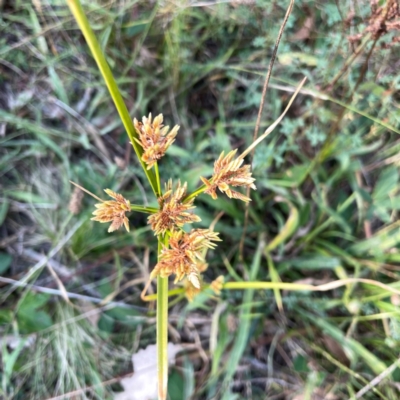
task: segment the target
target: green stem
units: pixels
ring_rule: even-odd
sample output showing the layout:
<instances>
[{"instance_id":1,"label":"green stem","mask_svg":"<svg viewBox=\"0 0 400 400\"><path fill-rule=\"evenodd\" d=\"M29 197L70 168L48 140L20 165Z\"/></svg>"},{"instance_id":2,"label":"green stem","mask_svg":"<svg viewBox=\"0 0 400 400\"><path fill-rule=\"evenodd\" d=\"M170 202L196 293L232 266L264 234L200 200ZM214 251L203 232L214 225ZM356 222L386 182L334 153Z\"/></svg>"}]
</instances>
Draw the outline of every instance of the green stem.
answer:
<instances>
[{"instance_id":1,"label":"green stem","mask_svg":"<svg viewBox=\"0 0 400 400\"><path fill-rule=\"evenodd\" d=\"M340 279L316 286L309 284L301 284L282 282L228 282L223 285L223 289L231 289L235 290L242 289L273 289L290 290L319 291L323 292L333 290L349 284L360 283L375 286L383 289L389 293L394 293L400 295L400 291L391 285L385 284L381 282L369 279L361 278L347 278L343 279Z\"/></svg>"},{"instance_id":2,"label":"green stem","mask_svg":"<svg viewBox=\"0 0 400 400\"><path fill-rule=\"evenodd\" d=\"M131 210L134 211L151 214L158 212L158 210L157 208L141 206L142 205L131 204Z\"/></svg>"},{"instance_id":3,"label":"green stem","mask_svg":"<svg viewBox=\"0 0 400 400\"><path fill-rule=\"evenodd\" d=\"M207 187L204 185L201 186L193 192L184 198L184 202L187 202L193 198L197 197L199 195L205 191Z\"/></svg>"},{"instance_id":4,"label":"green stem","mask_svg":"<svg viewBox=\"0 0 400 400\"><path fill-rule=\"evenodd\" d=\"M315 286L307 284L298 284L282 282L260 282L254 281L256 282L228 282L223 285L223 289L233 290L250 289L272 289L293 290L311 290L315 289Z\"/></svg>"},{"instance_id":5,"label":"green stem","mask_svg":"<svg viewBox=\"0 0 400 400\"><path fill-rule=\"evenodd\" d=\"M176 296L180 295L185 292L184 288L174 288L176 289L169 290L168 293L168 297ZM157 294L149 294L151 295L147 295L144 297L145 301L152 301L157 300Z\"/></svg>"},{"instance_id":6,"label":"green stem","mask_svg":"<svg viewBox=\"0 0 400 400\"><path fill-rule=\"evenodd\" d=\"M160 193L157 188L157 184L155 175L153 171L147 169L145 164L141 158L143 151L139 144L133 139L138 137L128 110L105 58L105 57L84 12L79 0L66 0L67 3L83 34L107 86L132 145L156 197L159 197Z\"/></svg>"},{"instance_id":7,"label":"green stem","mask_svg":"<svg viewBox=\"0 0 400 400\"><path fill-rule=\"evenodd\" d=\"M155 168L155 172L157 185L157 189L160 196L161 196L162 191L161 190L161 185L159 171L158 162L156 162L154 166Z\"/></svg>"},{"instance_id":8,"label":"green stem","mask_svg":"<svg viewBox=\"0 0 400 400\"><path fill-rule=\"evenodd\" d=\"M158 373L158 400L166 400L167 396L168 372L168 356L167 352L168 340L168 277L164 278L157 276L157 315L156 319L157 325L157 353L158 361L157 359ZM158 254L160 254L162 247L162 238L159 236ZM165 235L163 243L166 247L168 244L168 239Z\"/></svg>"}]
</instances>

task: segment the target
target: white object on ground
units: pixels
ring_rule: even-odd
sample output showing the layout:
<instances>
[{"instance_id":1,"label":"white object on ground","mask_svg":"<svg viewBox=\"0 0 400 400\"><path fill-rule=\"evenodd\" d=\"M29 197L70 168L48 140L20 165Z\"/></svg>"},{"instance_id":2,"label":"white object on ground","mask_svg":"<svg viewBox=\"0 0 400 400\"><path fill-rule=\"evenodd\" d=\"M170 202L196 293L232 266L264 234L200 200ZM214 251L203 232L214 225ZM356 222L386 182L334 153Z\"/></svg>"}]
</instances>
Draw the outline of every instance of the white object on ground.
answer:
<instances>
[{"instance_id":1,"label":"white object on ground","mask_svg":"<svg viewBox=\"0 0 400 400\"><path fill-rule=\"evenodd\" d=\"M144 349L140 350L132 356L132 360L134 369L134 373L131 377L122 379L120 382L125 391L115 394L114 400L153 400L157 399L157 349L156 345L149 345ZM172 343L168 343L168 361L169 365L173 364L175 360L175 356L182 348L181 346Z\"/></svg>"}]
</instances>

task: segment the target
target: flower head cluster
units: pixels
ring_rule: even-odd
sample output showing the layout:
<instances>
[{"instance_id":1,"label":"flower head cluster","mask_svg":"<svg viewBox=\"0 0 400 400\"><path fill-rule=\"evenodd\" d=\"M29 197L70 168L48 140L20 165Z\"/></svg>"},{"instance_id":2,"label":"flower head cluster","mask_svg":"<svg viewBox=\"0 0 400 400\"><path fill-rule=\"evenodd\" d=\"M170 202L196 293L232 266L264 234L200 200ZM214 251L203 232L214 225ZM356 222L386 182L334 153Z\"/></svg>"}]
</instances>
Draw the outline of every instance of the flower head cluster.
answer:
<instances>
[{"instance_id":1,"label":"flower head cluster","mask_svg":"<svg viewBox=\"0 0 400 400\"><path fill-rule=\"evenodd\" d=\"M200 289L200 270L204 264L203 251L207 248L214 248L216 245L212 242L220 241L218 234L207 229L193 229L190 233L186 233L180 230L171 232L171 236L169 239L169 248L163 248L160 254L158 262L151 274L151 278L158 276L167 277L172 274L176 274L175 283L181 280L186 276L188 281L197 289Z\"/></svg>"},{"instance_id":2,"label":"flower head cluster","mask_svg":"<svg viewBox=\"0 0 400 400\"><path fill-rule=\"evenodd\" d=\"M248 203L251 199L239 192L232 190L230 186L237 187L237 186L248 187L255 189L257 188L254 184L255 179L251 177L250 165L246 165L242 166L243 158L240 157L234 160L233 159L238 149L230 151L225 157L223 151L214 164L214 173L210 181L205 178L201 177L201 179L206 186L205 193L209 194L213 199L217 199L216 189L218 188L221 192L226 193L229 198L233 198L241 200Z\"/></svg>"},{"instance_id":3,"label":"flower head cluster","mask_svg":"<svg viewBox=\"0 0 400 400\"><path fill-rule=\"evenodd\" d=\"M162 124L164 115L160 114L152 120L152 114L150 113L148 117L143 117L140 123L135 117L134 124L136 130L139 135L139 140L135 139L139 144L143 148L144 152L141 159L147 164L147 169L151 169L158 160L163 157L168 148L174 141L179 129L177 125L169 132L169 126L165 126Z\"/></svg>"},{"instance_id":4,"label":"flower head cluster","mask_svg":"<svg viewBox=\"0 0 400 400\"><path fill-rule=\"evenodd\" d=\"M96 209L93 213L94 217L90 219L103 223L112 222L107 232L112 232L119 229L123 224L129 233L129 221L125 214L127 212L131 211L131 206L129 200L125 199L121 194L116 193L109 189L103 190L111 197L116 200L105 201L101 203L95 205Z\"/></svg>"},{"instance_id":5,"label":"flower head cluster","mask_svg":"<svg viewBox=\"0 0 400 400\"><path fill-rule=\"evenodd\" d=\"M169 180L165 187L165 194L158 199L160 210L148 218L148 221L156 235L163 234L168 230L172 230L176 227L181 227L186 223L200 222L201 218L188 211L196 207L193 204L194 198L186 202L183 201L187 192L187 182L182 187L180 180L175 190L173 192L172 184L172 180Z\"/></svg>"}]
</instances>

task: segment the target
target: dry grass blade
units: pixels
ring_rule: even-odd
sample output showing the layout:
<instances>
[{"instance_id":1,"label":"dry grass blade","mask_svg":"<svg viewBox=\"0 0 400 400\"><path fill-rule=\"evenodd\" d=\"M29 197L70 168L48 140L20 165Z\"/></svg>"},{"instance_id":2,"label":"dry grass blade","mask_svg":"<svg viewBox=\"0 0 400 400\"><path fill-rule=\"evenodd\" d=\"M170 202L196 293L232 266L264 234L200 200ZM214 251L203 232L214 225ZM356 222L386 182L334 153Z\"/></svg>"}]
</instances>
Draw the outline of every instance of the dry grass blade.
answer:
<instances>
[{"instance_id":1,"label":"dry grass blade","mask_svg":"<svg viewBox=\"0 0 400 400\"><path fill-rule=\"evenodd\" d=\"M58 289L49 288L25 283L12 279L0 276L0 282L8 284L16 288L28 288L36 291L42 293L63 297L66 295L69 299L74 299L86 301L97 304L103 303L103 299L93 297L76 293L68 292L67 291L63 292ZM109 307L116 307L116 306L129 309L136 309L137 307L121 302L110 302L106 305Z\"/></svg>"},{"instance_id":2,"label":"dry grass blade","mask_svg":"<svg viewBox=\"0 0 400 400\"><path fill-rule=\"evenodd\" d=\"M63 395L48 398L45 400L58 400L75 399L79 397L77 396L83 395L87 392L95 392L96 388L103 386L111 385L120 381L123 379L131 377L134 373L130 373L104 381L91 386L80 389L75 390L70 392Z\"/></svg>"},{"instance_id":3,"label":"dry grass blade","mask_svg":"<svg viewBox=\"0 0 400 400\"><path fill-rule=\"evenodd\" d=\"M113 300L117 295L128 288L139 284L144 282L146 280L143 278L136 278L138 279L134 279L127 282L119 288L115 290L104 298L100 304L103 306L107 304Z\"/></svg>"},{"instance_id":4,"label":"dry grass blade","mask_svg":"<svg viewBox=\"0 0 400 400\"><path fill-rule=\"evenodd\" d=\"M76 183L72 181L68 181L72 184L78 188L91 196L97 200L101 202L104 202L104 200L98 197L86 189Z\"/></svg>"},{"instance_id":5,"label":"dry grass blade","mask_svg":"<svg viewBox=\"0 0 400 400\"><path fill-rule=\"evenodd\" d=\"M355 398L357 399L361 399L367 392L371 390L380 383L391 374L395 371L394 370L400 366L400 359L398 359L384 371L376 377L367 385L360 390L360 391L356 393Z\"/></svg>"},{"instance_id":6,"label":"dry grass blade","mask_svg":"<svg viewBox=\"0 0 400 400\"><path fill-rule=\"evenodd\" d=\"M60 291L63 298L68 304L73 305L70 300L66 289L64 285L54 270L51 265L52 264L48 262L46 265L49 270L51 274L55 280L58 286Z\"/></svg>"},{"instance_id":7,"label":"dry grass blade","mask_svg":"<svg viewBox=\"0 0 400 400\"><path fill-rule=\"evenodd\" d=\"M282 120L290 108L291 106L307 79L305 76L296 89L288 104L283 112L273 124L254 142L242 153L238 156L238 159L242 159L246 157L254 148L270 134Z\"/></svg>"},{"instance_id":8,"label":"dry grass blade","mask_svg":"<svg viewBox=\"0 0 400 400\"><path fill-rule=\"evenodd\" d=\"M291 12L294 4L294 0L291 0L280 28L274 47L267 73L264 83L261 99L254 132L253 139L253 143L257 139L263 110L267 91L270 79L275 61L279 45L287 22ZM252 164L252 160L254 155L253 151L250 164Z\"/></svg>"},{"instance_id":9,"label":"dry grass blade","mask_svg":"<svg viewBox=\"0 0 400 400\"><path fill-rule=\"evenodd\" d=\"M260 125L261 121L262 114L264 107L266 95L270 79L275 61L279 45L287 22L291 12L294 4L294 0L291 0L280 28L274 47L270 62L268 68L263 87L260 104L253 136L253 142L257 140ZM244 226L239 247L239 254L242 259L243 257L243 251L244 241L247 229L249 208L250 204L246 202L245 211ZM249 198L250 194L250 188L246 188L246 197ZM252 165L253 160L254 156L254 149L251 155L250 165Z\"/></svg>"}]
</instances>

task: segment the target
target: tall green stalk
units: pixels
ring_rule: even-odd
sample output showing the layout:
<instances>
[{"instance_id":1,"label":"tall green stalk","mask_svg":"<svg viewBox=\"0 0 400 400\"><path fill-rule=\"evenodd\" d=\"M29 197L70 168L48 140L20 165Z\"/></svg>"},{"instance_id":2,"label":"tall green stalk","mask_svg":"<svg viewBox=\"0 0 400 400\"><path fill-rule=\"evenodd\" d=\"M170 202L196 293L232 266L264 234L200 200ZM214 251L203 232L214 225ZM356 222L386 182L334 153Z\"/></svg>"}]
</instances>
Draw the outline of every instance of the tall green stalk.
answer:
<instances>
[{"instance_id":1,"label":"tall green stalk","mask_svg":"<svg viewBox=\"0 0 400 400\"><path fill-rule=\"evenodd\" d=\"M156 176L152 170L147 170L146 166L141 158L143 150L135 140L138 136L135 129L127 108L103 53L85 14L79 0L66 0L66 1L80 28L83 34L95 60L102 75L122 121L135 152L151 186L154 193L157 197L161 194L158 189Z\"/></svg>"},{"instance_id":2,"label":"tall green stalk","mask_svg":"<svg viewBox=\"0 0 400 400\"><path fill-rule=\"evenodd\" d=\"M167 397L168 371L168 357L167 353L168 339L168 278L163 278L159 276L157 278L157 340L157 368L158 390L158 396L159 400L165 400ZM168 238L166 235L163 242L160 237L158 244L158 254L160 254L162 247L162 243L166 246L168 245Z\"/></svg>"},{"instance_id":3,"label":"tall green stalk","mask_svg":"<svg viewBox=\"0 0 400 400\"><path fill-rule=\"evenodd\" d=\"M99 44L90 26L79 0L66 0L66 1L82 32L103 77L136 154L149 182L156 197L161 197L161 186L157 163L155 170L148 170L141 158L143 151L135 139L138 137L131 118L125 103ZM168 359L167 355L168 335L168 278L157 277L157 342L158 364L158 386L159 400L165 400L167 396L168 372ZM133 205L131 210L154 213L154 209ZM168 245L168 239L165 235L164 241L160 236L158 239L158 255L162 248L162 244Z\"/></svg>"}]
</instances>

